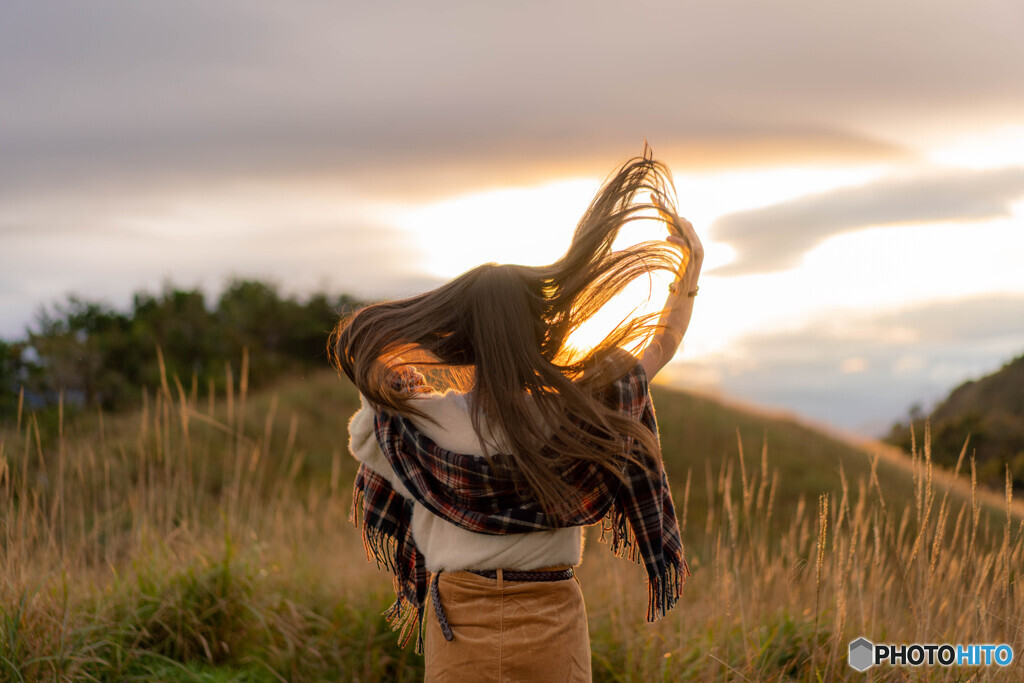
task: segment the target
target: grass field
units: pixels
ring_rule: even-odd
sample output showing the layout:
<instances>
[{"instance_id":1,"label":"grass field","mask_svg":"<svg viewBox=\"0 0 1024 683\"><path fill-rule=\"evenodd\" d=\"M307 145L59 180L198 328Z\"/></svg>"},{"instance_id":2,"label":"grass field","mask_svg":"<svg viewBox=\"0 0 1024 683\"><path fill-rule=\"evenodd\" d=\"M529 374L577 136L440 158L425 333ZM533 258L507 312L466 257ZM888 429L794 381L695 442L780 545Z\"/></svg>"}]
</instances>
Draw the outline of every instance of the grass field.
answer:
<instances>
[{"instance_id":1,"label":"grass field","mask_svg":"<svg viewBox=\"0 0 1024 683\"><path fill-rule=\"evenodd\" d=\"M0 435L0 680L397 681L422 678L422 659L400 648L380 613L393 601L390 577L367 562L358 531L347 522L355 463L347 452L346 421L359 404L354 388L329 371L290 380L271 391L249 395L244 364L224 396L170 380L134 414L78 416L42 430L33 415L21 415L15 428ZM692 573L677 607L657 624L645 624L646 588L643 567L613 557L591 533L579 575L588 608L596 681L700 680L1022 680L1024 667L877 668L860 675L846 663L847 643L859 636L888 643L1010 643L1019 656L1024 646L1024 591L1018 580L1024 557L1024 527L1009 491L996 505L973 486L953 487L931 467L927 443L904 465L789 421L751 414L657 386L652 389L665 457ZM972 470L967 452L960 468Z\"/></svg>"}]
</instances>

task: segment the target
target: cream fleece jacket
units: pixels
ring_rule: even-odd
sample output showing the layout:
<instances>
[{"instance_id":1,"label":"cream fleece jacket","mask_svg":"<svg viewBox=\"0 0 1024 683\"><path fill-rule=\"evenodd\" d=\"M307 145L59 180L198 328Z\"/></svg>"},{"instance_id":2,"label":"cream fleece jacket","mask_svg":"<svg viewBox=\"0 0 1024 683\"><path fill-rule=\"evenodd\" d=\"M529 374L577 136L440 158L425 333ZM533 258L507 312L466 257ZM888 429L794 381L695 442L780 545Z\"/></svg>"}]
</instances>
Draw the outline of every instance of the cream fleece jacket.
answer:
<instances>
[{"instance_id":1,"label":"cream fleece jacket","mask_svg":"<svg viewBox=\"0 0 1024 683\"><path fill-rule=\"evenodd\" d=\"M581 526L548 531L519 534L491 535L472 532L461 528L435 515L418 503L414 502L412 532L416 545L424 555L427 570L432 572L498 568L527 570L556 565L577 565L581 563L584 537ZM472 426L466 395L450 390L445 393L422 394L414 398L416 405L440 423L440 427L413 415L409 417L418 429L441 447L454 452L484 456ZM388 480L397 492L407 498L412 498L387 461L375 437L373 425L374 409L364 395L360 394L361 407L349 421L349 450L356 459ZM489 442L504 443L494 437L489 424L483 423L484 435Z\"/></svg>"}]
</instances>

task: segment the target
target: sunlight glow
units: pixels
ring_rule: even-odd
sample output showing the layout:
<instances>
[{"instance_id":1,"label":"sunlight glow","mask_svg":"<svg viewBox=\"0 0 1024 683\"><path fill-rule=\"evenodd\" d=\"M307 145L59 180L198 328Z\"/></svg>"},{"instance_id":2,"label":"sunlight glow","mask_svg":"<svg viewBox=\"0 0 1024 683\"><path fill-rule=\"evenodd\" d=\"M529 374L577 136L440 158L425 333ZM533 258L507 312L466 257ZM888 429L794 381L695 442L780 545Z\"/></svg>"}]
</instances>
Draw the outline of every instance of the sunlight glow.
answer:
<instances>
[{"instance_id":1,"label":"sunlight glow","mask_svg":"<svg viewBox=\"0 0 1024 683\"><path fill-rule=\"evenodd\" d=\"M883 306L895 303L923 302L935 298L962 297L996 291L1024 292L1024 277L1019 269L1024 257L1024 232L1019 214L1015 218L969 223L926 224L870 228L830 239L806 255L803 268L794 272L793 279L818 283L815 299L820 305Z\"/></svg>"},{"instance_id":2,"label":"sunlight glow","mask_svg":"<svg viewBox=\"0 0 1024 683\"><path fill-rule=\"evenodd\" d=\"M717 384L715 373L701 373L700 367L725 361L734 369L758 364L756 358L742 358L734 344L745 336L766 331L799 330L808 320L839 308L860 312L992 291L1024 291L1018 263L1024 262L1024 202L1016 203L1011 218L982 222L869 227L831 238L805 254L802 265L788 271L727 277L702 275L701 288L683 344L664 376L682 384ZM599 178L561 180L540 185L472 193L432 203L395 208L384 222L395 226L422 255L426 269L435 277L449 279L483 262L543 264L557 260L569 245L576 224L601 184ZM778 167L767 169L741 169L696 175L675 174L679 213L693 223L705 247L705 273L733 258L733 248L714 241L714 222L721 216L878 179L893 170L887 163L846 167ZM658 273L637 279L571 336L569 344L581 351L601 341L623 318L658 312L665 304L670 275ZM643 240L664 238L664 227L656 221L637 221L624 228L613 246L620 248ZM859 360L848 360L841 369L850 374L866 371ZM902 330L861 330L866 335L904 334ZM844 330L843 336L857 335L858 330Z\"/></svg>"},{"instance_id":3,"label":"sunlight glow","mask_svg":"<svg viewBox=\"0 0 1024 683\"><path fill-rule=\"evenodd\" d=\"M574 178L528 187L505 188L467 194L431 203L386 209L387 222L399 228L423 255L423 268L434 277L449 279L485 262L543 265L558 259L568 247L577 223L600 186L599 178ZM714 242L713 222L723 215L783 201L803 195L870 181L885 173L885 164L846 167L777 167L769 169L742 169L696 175L675 174L678 212L693 223L705 248L704 272L731 261L735 251L727 244ZM719 352L741 334L757 329L764 322L798 314L800 310L819 301L813 294L791 298L780 306L774 297L760 295L746 278L701 277L701 298L695 303L693 319L682 348L689 359ZM664 306L671 275L656 273L632 283L571 337L572 344L581 350L596 344L624 317L656 312ZM644 240L665 238L665 229L658 221L636 221L622 230L613 246L619 248Z\"/></svg>"},{"instance_id":4,"label":"sunlight glow","mask_svg":"<svg viewBox=\"0 0 1024 683\"><path fill-rule=\"evenodd\" d=\"M557 260L569 245L575 226L599 187L599 182L592 179L569 179L529 188L506 188L469 194L425 205L415 206L394 216L395 224L409 234L425 255L425 267L431 274L446 278L454 277L478 265L488 262L543 265Z\"/></svg>"},{"instance_id":5,"label":"sunlight glow","mask_svg":"<svg viewBox=\"0 0 1024 683\"><path fill-rule=\"evenodd\" d=\"M662 279L660 274L649 274L648 276L638 278L624 288L622 292L610 301L596 314L573 332L567 341L568 346L579 352L584 352L596 345L612 330L625 319L659 311L664 305L667 293L663 296L656 296L652 293L659 291L652 283ZM643 349L631 348L631 352L638 354Z\"/></svg>"},{"instance_id":6,"label":"sunlight glow","mask_svg":"<svg viewBox=\"0 0 1024 683\"><path fill-rule=\"evenodd\" d=\"M427 255L426 266L432 274L446 278L454 277L482 263L490 262L544 265L557 260L569 246L577 223L601 184L596 179L572 179L529 188L510 188L471 194L417 208L396 216L396 223L416 239ZM592 347L626 317L659 311L664 304L670 278L668 274L657 273L651 276L638 278L570 336L570 345L579 351ZM640 241L663 239L667 234L663 224L655 220L638 220L623 227L612 246L620 249ZM652 296L652 291L665 293Z\"/></svg>"},{"instance_id":7,"label":"sunlight glow","mask_svg":"<svg viewBox=\"0 0 1024 683\"><path fill-rule=\"evenodd\" d=\"M943 164L978 169L993 168L1003 166L1019 166L1024 164L1024 126L1004 126L981 131L975 131L935 145L925 152L932 161Z\"/></svg>"}]
</instances>

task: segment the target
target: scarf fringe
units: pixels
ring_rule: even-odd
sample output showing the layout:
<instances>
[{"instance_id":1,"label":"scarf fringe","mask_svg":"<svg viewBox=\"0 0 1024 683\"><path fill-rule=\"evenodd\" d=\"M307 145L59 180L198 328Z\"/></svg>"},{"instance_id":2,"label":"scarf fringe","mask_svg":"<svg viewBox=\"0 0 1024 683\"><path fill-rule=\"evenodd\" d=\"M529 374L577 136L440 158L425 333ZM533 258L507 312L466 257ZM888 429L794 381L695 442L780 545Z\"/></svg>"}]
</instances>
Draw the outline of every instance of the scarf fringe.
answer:
<instances>
[{"instance_id":1,"label":"scarf fringe","mask_svg":"<svg viewBox=\"0 0 1024 683\"><path fill-rule=\"evenodd\" d=\"M361 527L364 550L368 561L372 560L376 561L378 570L384 568L393 573L397 573L395 569L397 565L397 539L381 530L371 526L366 523L364 512L364 493L361 487L354 491L353 500L348 519L354 526Z\"/></svg>"},{"instance_id":2,"label":"scarf fringe","mask_svg":"<svg viewBox=\"0 0 1024 683\"><path fill-rule=\"evenodd\" d=\"M358 527L362 521L362 539L367 559L376 561L378 570L383 568L392 573L396 601L382 613L392 630L399 632L398 641L399 647L404 648L408 643L415 629L418 635L414 650L416 654L423 654L423 642L424 612L423 605L417 606L416 601L409 597L409 586L404 585L398 569L398 539L389 533L366 524L363 507L363 489L357 489L354 494L352 507L349 516L349 521Z\"/></svg>"},{"instance_id":3,"label":"scarf fringe","mask_svg":"<svg viewBox=\"0 0 1024 683\"><path fill-rule=\"evenodd\" d=\"M607 544L615 557L624 557L636 563L642 563L643 559L632 527L629 523L624 508L617 503L611 506L601 522L601 533L598 540ZM613 532L610 540L605 537L609 531Z\"/></svg>"},{"instance_id":4,"label":"scarf fringe","mask_svg":"<svg viewBox=\"0 0 1024 683\"><path fill-rule=\"evenodd\" d=\"M349 513L348 521L357 527L361 527L364 550L368 561L372 559L376 559L376 553L372 542L369 537L370 530L366 524L363 513L364 509L364 503L363 490L357 487L354 492L352 506ZM380 570L380 560L376 561Z\"/></svg>"},{"instance_id":5,"label":"scarf fringe","mask_svg":"<svg viewBox=\"0 0 1024 683\"><path fill-rule=\"evenodd\" d=\"M423 642L424 612L423 605L417 606L403 594L399 592L399 596L389 608L382 613L393 631L399 631L398 644L400 648L405 648L410 640L414 632L418 635L414 650L415 654L423 654Z\"/></svg>"},{"instance_id":6,"label":"scarf fringe","mask_svg":"<svg viewBox=\"0 0 1024 683\"><path fill-rule=\"evenodd\" d=\"M363 538L364 546L367 550L367 557L376 561L378 570L382 568L398 576L398 539L382 530L367 526L363 526Z\"/></svg>"},{"instance_id":7,"label":"scarf fringe","mask_svg":"<svg viewBox=\"0 0 1024 683\"><path fill-rule=\"evenodd\" d=\"M648 599L647 622L653 622L663 618L681 597L683 583L690 577L690 570L681 549L676 555L667 557L663 568L659 568L648 578L649 594ZM621 505L613 504L601 522L601 533L598 540L607 544L614 556L626 558L638 564L643 564L644 560L634 532ZM607 533L611 531L611 539L607 538Z\"/></svg>"},{"instance_id":8,"label":"scarf fringe","mask_svg":"<svg viewBox=\"0 0 1024 683\"><path fill-rule=\"evenodd\" d=\"M686 579L690 577L690 571L685 560L681 556L677 559L669 562L649 580L649 599L647 615L647 622L655 622L666 616L667 613L681 597L682 586Z\"/></svg>"},{"instance_id":9,"label":"scarf fringe","mask_svg":"<svg viewBox=\"0 0 1024 683\"><path fill-rule=\"evenodd\" d=\"M358 527L362 519L362 513L364 509L364 492L362 487L356 482L353 494L353 498L348 517L349 522Z\"/></svg>"},{"instance_id":10,"label":"scarf fringe","mask_svg":"<svg viewBox=\"0 0 1024 683\"><path fill-rule=\"evenodd\" d=\"M397 582L398 568L398 539L392 535L382 530L366 524L364 519L362 526L362 537L367 559L376 561L378 570L382 568L396 575L396 593L399 586ZM349 518L354 524L358 525L357 515L353 510L353 517ZM357 497L362 498L361 491Z\"/></svg>"}]
</instances>

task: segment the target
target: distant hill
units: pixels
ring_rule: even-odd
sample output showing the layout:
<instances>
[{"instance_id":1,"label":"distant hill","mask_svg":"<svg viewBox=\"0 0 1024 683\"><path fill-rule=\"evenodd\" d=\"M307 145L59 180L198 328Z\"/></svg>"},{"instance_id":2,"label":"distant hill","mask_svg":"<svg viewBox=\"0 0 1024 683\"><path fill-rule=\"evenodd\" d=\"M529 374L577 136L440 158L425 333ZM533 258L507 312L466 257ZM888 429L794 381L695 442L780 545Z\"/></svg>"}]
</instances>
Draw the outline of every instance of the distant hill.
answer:
<instances>
[{"instance_id":1,"label":"distant hill","mask_svg":"<svg viewBox=\"0 0 1024 683\"><path fill-rule=\"evenodd\" d=\"M923 437L925 419L930 421L933 459L949 467L955 462L966 440L969 455L973 452L977 460L979 480L991 486L1002 488L1005 484L1005 468L1009 466L1013 487L1019 491L1024 489L1024 353L996 372L976 380L966 382L957 387L928 416L912 415L905 423L896 423L885 440L909 451L911 440L911 425L919 442Z\"/></svg>"},{"instance_id":2,"label":"distant hill","mask_svg":"<svg viewBox=\"0 0 1024 683\"><path fill-rule=\"evenodd\" d=\"M776 473L773 523L785 529L800 506L801 497L811 510L820 494L831 491L839 500L844 475L853 495L860 482L870 483L872 458L878 455L878 481L889 507L900 512L915 500L914 468L923 466L887 444L850 440L804 423L794 416L734 405L715 398L678 390L654 383L651 388L665 461L678 505L685 499L687 475L691 477L689 496L689 523L702 525L707 517L710 491L721 486L720 474L726 472L737 495L744 476L761 484L763 466L767 468L766 496ZM306 476L326 478L332 476L332 452L346 453L346 423L359 405L358 395L351 383L333 371L325 370L289 378L253 395L250 400L251 428L259 433L270 405L275 403L278 420L286 424L289 413L298 416L293 447L305 453L303 471ZM1005 520L1005 500L1000 492L979 491L983 513ZM953 501L970 501L970 486L958 481L951 494ZM936 471L936 491L943 491L953 478ZM355 468L354 459L342 458L342 471L351 477ZM1024 514L1024 507L1014 499L1014 515ZM741 444L746 473L742 472L738 460ZM278 429L282 443L284 448L284 429Z\"/></svg>"}]
</instances>

